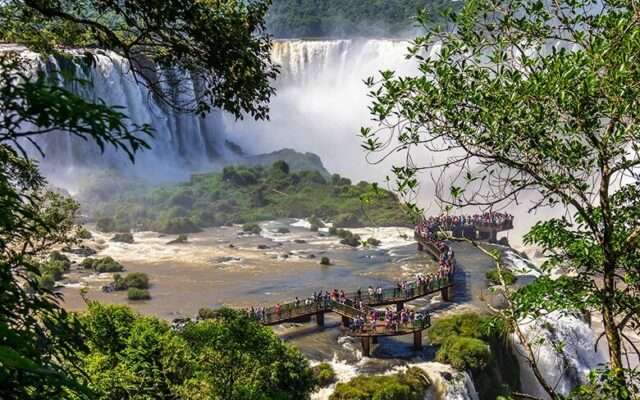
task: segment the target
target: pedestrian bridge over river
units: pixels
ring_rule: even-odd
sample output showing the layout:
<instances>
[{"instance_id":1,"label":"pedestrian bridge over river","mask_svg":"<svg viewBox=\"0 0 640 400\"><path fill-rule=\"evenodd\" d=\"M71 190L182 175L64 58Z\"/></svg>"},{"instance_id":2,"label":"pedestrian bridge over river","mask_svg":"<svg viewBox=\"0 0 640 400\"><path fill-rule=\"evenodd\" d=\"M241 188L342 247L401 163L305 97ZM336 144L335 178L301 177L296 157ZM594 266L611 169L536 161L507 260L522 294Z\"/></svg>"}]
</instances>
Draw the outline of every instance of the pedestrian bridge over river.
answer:
<instances>
[{"instance_id":1,"label":"pedestrian bridge over river","mask_svg":"<svg viewBox=\"0 0 640 400\"><path fill-rule=\"evenodd\" d=\"M364 356L369 356L371 345L376 343L379 337L414 334L414 350L422 350L422 332L430 327L430 315L426 314L421 318L405 324L401 323L393 327L385 327L384 316L374 324L367 322L355 328L353 322L356 318L361 317L366 321L373 308L391 305L396 305L397 312L403 309L405 303L433 294L440 293L444 301L448 301L453 289L453 273L435 277L433 280L419 284L415 282L411 282L409 290L405 291L396 287L383 289L381 293L369 295L368 293L346 293L342 302L334 298L328 299L323 298L311 304L297 304L293 302L281 304L280 310L276 312L276 307L266 308L260 321L264 325L275 325L288 322L302 323L311 321L313 316L318 326L324 326L324 314L331 312L341 315L343 326L351 329L346 331L347 335L361 338ZM423 237L416 236L420 249L428 251L436 260L440 260L441 253L436 246Z\"/></svg>"}]
</instances>

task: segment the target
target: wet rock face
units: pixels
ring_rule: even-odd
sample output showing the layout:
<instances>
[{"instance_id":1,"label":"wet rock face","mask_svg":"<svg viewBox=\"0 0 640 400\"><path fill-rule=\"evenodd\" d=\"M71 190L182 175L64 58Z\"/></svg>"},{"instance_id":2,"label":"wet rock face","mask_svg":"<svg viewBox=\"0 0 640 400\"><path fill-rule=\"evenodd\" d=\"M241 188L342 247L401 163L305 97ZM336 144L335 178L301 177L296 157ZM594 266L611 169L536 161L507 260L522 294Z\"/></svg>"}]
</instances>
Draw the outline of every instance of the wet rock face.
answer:
<instances>
[{"instance_id":1,"label":"wet rock face","mask_svg":"<svg viewBox=\"0 0 640 400\"><path fill-rule=\"evenodd\" d=\"M182 244L187 243L188 239L187 235L183 234L180 234L177 238L171 241L167 242L168 245L177 244Z\"/></svg>"},{"instance_id":2,"label":"wet rock face","mask_svg":"<svg viewBox=\"0 0 640 400\"><path fill-rule=\"evenodd\" d=\"M75 248L67 247L62 249L63 252L78 255L84 257L89 257L97 254L98 251L94 249L87 246L82 245L81 247Z\"/></svg>"}]
</instances>

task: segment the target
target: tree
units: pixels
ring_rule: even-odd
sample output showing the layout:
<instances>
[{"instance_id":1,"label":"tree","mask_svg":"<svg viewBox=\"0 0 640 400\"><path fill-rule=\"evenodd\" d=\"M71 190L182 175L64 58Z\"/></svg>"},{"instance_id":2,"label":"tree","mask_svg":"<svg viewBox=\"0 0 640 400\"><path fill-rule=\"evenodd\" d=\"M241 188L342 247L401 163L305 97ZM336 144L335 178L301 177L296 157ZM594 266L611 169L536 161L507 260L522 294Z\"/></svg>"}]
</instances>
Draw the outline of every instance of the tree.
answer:
<instances>
[{"instance_id":1,"label":"tree","mask_svg":"<svg viewBox=\"0 0 640 400\"><path fill-rule=\"evenodd\" d=\"M79 351L83 350L84 329L76 317L65 312L58 303L59 296L47 288L49 279L40 279L40 263L53 246L65 246L74 243L73 220L78 204L46 190L46 182L35 163L28 159L24 146L30 142L44 156L35 138L40 135L65 133L95 142L102 149L109 145L125 152L133 162L136 153L147 146L151 131L149 127L132 125L125 115L101 101L90 102L63 88L53 74L31 73L32 67L15 55L2 54L0 60L0 234L0 398L7 399L88 397L89 391L80 384L82 373L77 367ZM264 1L237 2L191 1L121 1L8 0L0 4L0 41L24 43L36 51L55 53L63 46L79 45L86 48L86 66L92 67L92 48L111 50L127 59L137 78L151 89L157 101L181 111L204 113L215 107L223 108L239 118L246 112L256 118L267 118L267 103L273 91L268 82L277 74L269 59L270 40L263 32L263 18L268 3ZM180 78L190 74L198 81L197 96L187 103L173 100L182 98ZM173 94L162 89L168 85L174 88Z\"/></svg>"},{"instance_id":2,"label":"tree","mask_svg":"<svg viewBox=\"0 0 640 400\"><path fill-rule=\"evenodd\" d=\"M271 1L267 0L235 1L191 0L165 0L161 1L129 0L125 2L109 0L8 0L0 4L0 41L24 43L39 52L57 52L61 46L107 49L126 58L136 79L150 88L156 101L182 111L203 114L219 107L242 119L244 111L257 119L268 118L268 102L274 91L269 81L276 78L277 70L270 60L271 39L265 33L264 16ZM92 63L92 49L86 50L88 64ZM188 77L194 77L198 87L188 84ZM172 88L171 93L166 90L167 86Z\"/></svg>"},{"instance_id":3,"label":"tree","mask_svg":"<svg viewBox=\"0 0 640 400\"><path fill-rule=\"evenodd\" d=\"M140 127L139 131L129 130L124 115L102 104L91 104L60 87L54 82L42 75L30 78L20 72L24 66L13 56L1 55L0 60L0 114L4 116L0 126L0 284L0 339L0 397L8 399L19 398L58 398L68 388L81 395L85 392L77 383L76 353L83 347L81 338L83 331L76 317L64 311L58 304L59 295L55 294L39 281L41 266L52 246L65 246L75 243L73 220L79 205L74 201L47 190L45 180L34 162L27 158L22 149L25 140L31 140L33 136L65 128L70 134L93 139L102 148L107 144L123 149L132 157L135 151L147 145L134 134L148 132L147 127Z\"/></svg>"},{"instance_id":4,"label":"tree","mask_svg":"<svg viewBox=\"0 0 640 400\"><path fill-rule=\"evenodd\" d=\"M525 242L542 247L549 257L543 267L546 273L559 267L568 274L561 284L543 276L528 290L511 291L502 278L499 255L493 254L509 308L499 312L523 343L535 375L552 398L561 397L537 370L535 355L517 323L557 309L588 309L602 314L611 365L599 372L609 390L600 396L607 399L614 393L625 399L638 394L637 380L625 364L624 354L638 351L625 335L625 329L637 329L640 323L640 241L639 118L640 34L635 1L523 1L471 0L459 14L448 14L448 25L429 29L412 43L411 56L419 62L419 77L396 77L392 70L383 72L380 79L368 79L373 101L371 110L379 127L360 130L366 150L384 155L399 150L408 152L407 164L394 167L398 192L407 200L414 215L421 211L412 200L420 171L434 171L438 197L446 212L457 206L477 206L493 210L522 200L523 195L533 196L531 211L547 206L565 206L565 216L537 223L525 237ZM432 162L415 164L413 150L428 154ZM424 56L434 45L439 49L431 57Z\"/></svg>"}]
</instances>

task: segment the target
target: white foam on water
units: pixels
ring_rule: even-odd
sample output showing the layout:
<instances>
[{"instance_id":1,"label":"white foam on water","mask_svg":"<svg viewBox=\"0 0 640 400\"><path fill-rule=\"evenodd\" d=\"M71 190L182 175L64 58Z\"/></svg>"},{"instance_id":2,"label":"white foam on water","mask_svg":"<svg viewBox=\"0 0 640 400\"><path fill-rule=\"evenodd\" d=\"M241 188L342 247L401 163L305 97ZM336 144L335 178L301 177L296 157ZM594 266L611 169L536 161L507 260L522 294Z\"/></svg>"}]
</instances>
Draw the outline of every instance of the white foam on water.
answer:
<instances>
[{"instance_id":1,"label":"white foam on water","mask_svg":"<svg viewBox=\"0 0 640 400\"><path fill-rule=\"evenodd\" d=\"M413 239L413 229L402 227L364 227L366 228L349 229L352 233L357 234L365 241L370 238L374 238L380 241L380 245L372 248L387 250L405 246L416 242Z\"/></svg>"},{"instance_id":2,"label":"white foam on water","mask_svg":"<svg viewBox=\"0 0 640 400\"><path fill-rule=\"evenodd\" d=\"M295 222L290 224L291 226L295 227L299 227L309 229L311 228L311 225L307 219L300 219Z\"/></svg>"},{"instance_id":3,"label":"white foam on water","mask_svg":"<svg viewBox=\"0 0 640 400\"><path fill-rule=\"evenodd\" d=\"M333 369L336 379L336 383L320 389L311 395L311 400L327 400L334 391L337 383L345 383L359 375L358 370L358 364L350 364L343 360L339 360L335 354L334 357L329 363ZM320 362L311 360L311 367L320 364Z\"/></svg>"},{"instance_id":4,"label":"white foam on water","mask_svg":"<svg viewBox=\"0 0 640 400\"><path fill-rule=\"evenodd\" d=\"M503 253L508 267L515 275L520 276L526 275L538 277L542 274L538 266L533 262L524 258L519 254L513 251L509 250L505 250Z\"/></svg>"}]
</instances>

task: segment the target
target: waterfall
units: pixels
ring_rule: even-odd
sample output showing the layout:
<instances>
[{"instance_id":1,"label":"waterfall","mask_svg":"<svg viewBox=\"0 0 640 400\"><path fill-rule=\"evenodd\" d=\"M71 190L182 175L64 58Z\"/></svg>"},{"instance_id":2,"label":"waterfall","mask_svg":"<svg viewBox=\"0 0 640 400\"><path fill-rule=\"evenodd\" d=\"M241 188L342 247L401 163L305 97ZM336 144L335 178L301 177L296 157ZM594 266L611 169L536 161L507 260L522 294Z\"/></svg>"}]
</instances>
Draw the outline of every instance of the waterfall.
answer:
<instances>
[{"instance_id":1,"label":"waterfall","mask_svg":"<svg viewBox=\"0 0 640 400\"><path fill-rule=\"evenodd\" d=\"M365 39L361 40L276 41L272 53L274 62L281 66L281 74L275 84L278 93L271 103L271 122L261 123L247 120L237 123L230 118L224 118L228 138L252 152L270 151L285 147L291 147L299 151L311 151L320 156L328 170L348 176L354 180L381 181L389 172L390 164L374 165L367 164L358 134L360 127L368 125L370 120L368 89L362 81L371 76L379 76L379 71L390 69L397 71L398 75L416 74L417 65L405 59L409 43L402 41ZM402 161L399 154L396 161Z\"/></svg>"},{"instance_id":2,"label":"waterfall","mask_svg":"<svg viewBox=\"0 0 640 400\"><path fill-rule=\"evenodd\" d=\"M34 70L39 70L56 77L62 86L92 101L104 101L107 105L117 106L121 112L128 116L130 125L149 124L153 129L155 137L147 140L152 149L137 154L135 166L128 159L125 153L108 147L103 155L95 143L72 136L65 132L53 132L36 139L46 155L41 161L41 168L52 181L66 181L67 188L71 176L77 178L77 174L85 169L114 169L131 172L146 179L162 181L186 178L191 171L209 170L222 153L220 112L214 112L204 118L178 112L166 106L159 105L145 86L137 82L126 59L110 52L98 51L93 53L94 62L91 68L82 59L83 51L71 51L63 56L44 56L23 49L12 47L24 58L30 61ZM184 101L196 95L196 85L190 76L184 75L180 79L181 87L165 84L165 89L169 95ZM156 71L159 75L176 74L176 71ZM30 152L34 157L39 158L34 147ZM90 85L80 85L78 81L86 81Z\"/></svg>"},{"instance_id":3,"label":"waterfall","mask_svg":"<svg viewBox=\"0 0 640 400\"><path fill-rule=\"evenodd\" d=\"M607 361L605 356L594 350L595 334L586 322L574 315L565 315L559 311L555 311L534 321L524 321L519 324L530 342L540 339L542 343L532 345L532 349L537 356L538 364L542 374L549 384L561 394L566 396L572 389L580 384L586 383L586 373ZM549 397L538 383L524 357L525 352L521 344L514 340L521 369L522 390L527 393L543 398Z\"/></svg>"}]
</instances>

